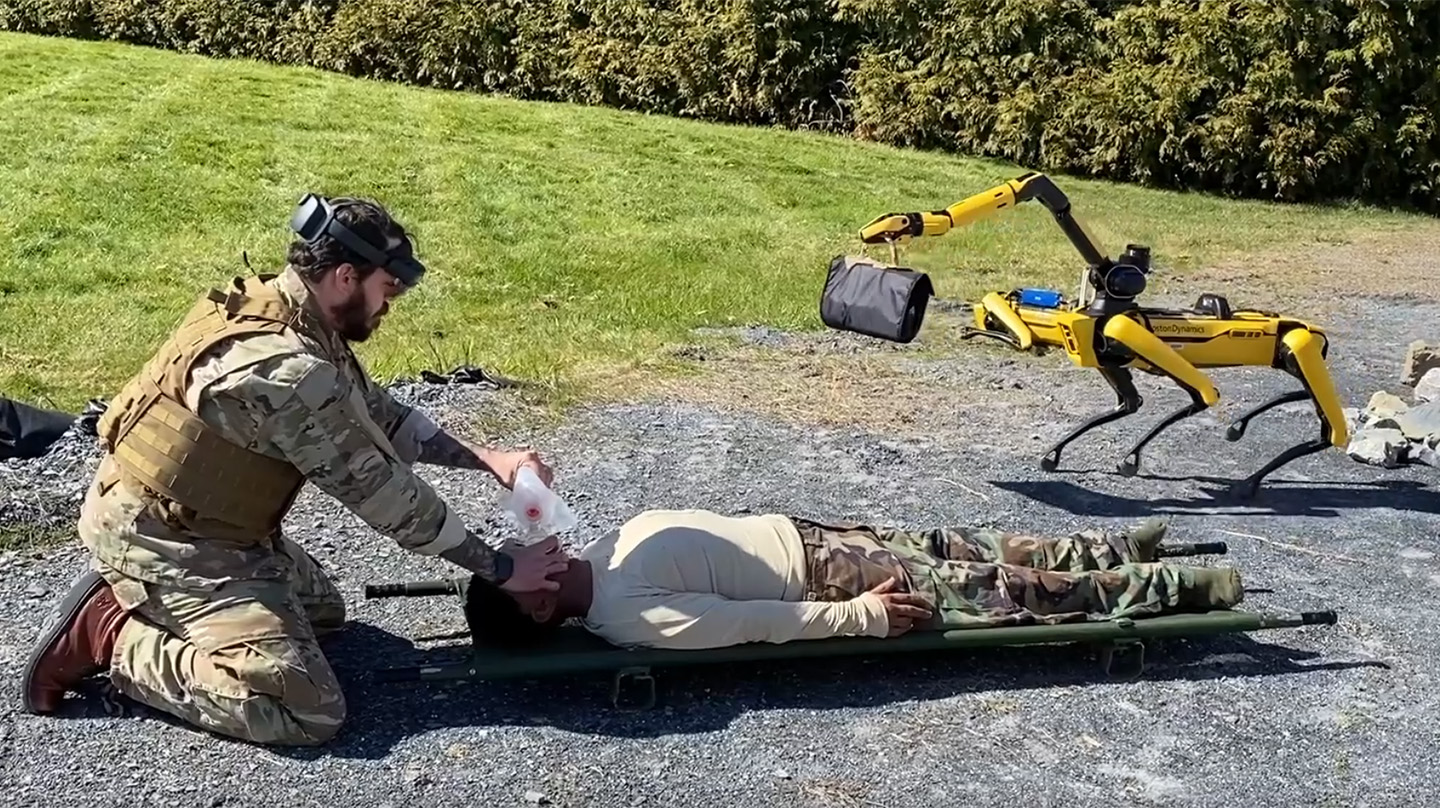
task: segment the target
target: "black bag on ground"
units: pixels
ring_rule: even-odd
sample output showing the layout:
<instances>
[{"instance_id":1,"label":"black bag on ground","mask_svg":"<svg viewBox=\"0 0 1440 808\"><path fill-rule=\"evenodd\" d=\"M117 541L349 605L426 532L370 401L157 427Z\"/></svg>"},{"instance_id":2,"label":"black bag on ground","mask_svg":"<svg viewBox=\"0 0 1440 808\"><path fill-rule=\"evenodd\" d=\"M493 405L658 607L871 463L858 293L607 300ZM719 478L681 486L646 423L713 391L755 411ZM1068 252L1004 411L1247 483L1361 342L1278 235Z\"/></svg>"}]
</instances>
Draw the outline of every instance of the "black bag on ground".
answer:
<instances>
[{"instance_id":1,"label":"black bag on ground","mask_svg":"<svg viewBox=\"0 0 1440 808\"><path fill-rule=\"evenodd\" d=\"M35 458L44 455L52 444L59 440L75 421L76 416L62 412L38 408L8 398L0 397L0 459Z\"/></svg>"},{"instance_id":2,"label":"black bag on ground","mask_svg":"<svg viewBox=\"0 0 1440 808\"><path fill-rule=\"evenodd\" d=\"M832 260L821 298L820 312L822 321L829 327L902 343L911 342L922 325L928 301L933 292L932 282L925 273L910 269L882 265L868 258L841 255Z\"/></svg>"}]
</instances>

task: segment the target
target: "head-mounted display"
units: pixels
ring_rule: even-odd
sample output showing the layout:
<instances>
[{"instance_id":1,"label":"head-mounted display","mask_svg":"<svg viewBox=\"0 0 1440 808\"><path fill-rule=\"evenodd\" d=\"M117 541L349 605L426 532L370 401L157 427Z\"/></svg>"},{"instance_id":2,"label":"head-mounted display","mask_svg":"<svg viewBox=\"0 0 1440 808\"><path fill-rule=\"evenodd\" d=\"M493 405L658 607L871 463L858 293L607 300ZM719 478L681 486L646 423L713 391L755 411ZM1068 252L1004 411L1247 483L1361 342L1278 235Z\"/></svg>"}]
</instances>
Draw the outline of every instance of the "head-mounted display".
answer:
<instances>
[{"instance_id":1,"label":"head-mounted display","mask_svg":"<svg viewBox=\"0 0 1440 808\"><path fill-rule=\"evenodd\" d=\"M417 284L425 273L425 265L413 256L413 247L407 236L384 248L367 241L335 218L336 208L329 199L312 193L303 198L292 215L291 229L308 244L313 245L323 236L334 238L346 247L368 261L383 268L409 287Z\"/></svg>"}]
</instances>

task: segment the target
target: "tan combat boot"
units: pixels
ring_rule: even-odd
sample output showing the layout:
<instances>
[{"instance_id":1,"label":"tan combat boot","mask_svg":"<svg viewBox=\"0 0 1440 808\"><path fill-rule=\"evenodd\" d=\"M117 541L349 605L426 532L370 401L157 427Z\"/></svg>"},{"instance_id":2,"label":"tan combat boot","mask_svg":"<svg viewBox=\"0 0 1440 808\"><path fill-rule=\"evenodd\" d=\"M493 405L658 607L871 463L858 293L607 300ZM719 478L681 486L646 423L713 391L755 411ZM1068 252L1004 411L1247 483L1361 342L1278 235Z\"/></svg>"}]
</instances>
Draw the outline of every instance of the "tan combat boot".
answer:
<instances>
[{"instance_id":1,"label":"tan combat boot","mask_svg":"<svg viewBox=\"0 0 1440 808\"><path fill-rule=\"evenodd\" d=\"M91 571L80 578L62 600L32 651L25 668L22 685L22 700L26 712L40 714L53 712L59 705L65 694L90 675L108 670L115 642L128 616L115 599L109 586L98 573Z\"/></svg>"},{"instance_id":2,"label":"tan combat boot","mask_svg":"<svg viewBox=\"0 0 1440 808\"><path fill-rule=\"evenodd\" d=\"M1181 587L1178 597L1178 607L1208 610L1232 608L1243 601L1243 591L1241 579L1238 569L1230 567L1215 568L1195 567L1185 567L1181 574Z\"/></svg>"},{"instance_id":3,"label":"tan combat boot","mask_svg":"<svg viewBox=\"0 0 1440 808\"><path fill-rule=\"evenodd\" d=\"M1123 532L1124 540L1131 559L1136 562L1146 563L1156 561L1157 552L1165 537L1168 526L1163 520L1153 517Z\"/></svg>"}]
</instances>

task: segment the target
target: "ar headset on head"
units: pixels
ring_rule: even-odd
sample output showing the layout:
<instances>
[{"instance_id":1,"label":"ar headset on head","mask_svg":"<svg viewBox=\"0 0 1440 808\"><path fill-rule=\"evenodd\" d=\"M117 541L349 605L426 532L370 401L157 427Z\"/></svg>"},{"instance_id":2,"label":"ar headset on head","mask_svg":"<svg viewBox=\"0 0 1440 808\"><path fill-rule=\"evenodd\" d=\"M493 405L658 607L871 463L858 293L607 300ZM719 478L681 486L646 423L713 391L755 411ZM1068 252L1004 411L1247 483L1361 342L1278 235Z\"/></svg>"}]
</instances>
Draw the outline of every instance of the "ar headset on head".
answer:
<instances>
[{"instance_id":1,"label":"ar headset on head","mask_svg":"<svg viewBox=\"0 0 1440 808\"><path fill-rule=\"evenodd\" d=\"M426 270L422 262L414 257L412 245L408 237L403 237L387 250L381 250L338 221L335 215L338 208L327 198L311 193L302 199L292 216L291 227L306 243L313 246L320 237L329 235L366 260L383 268L407 286L413 287L420 281Z\"/></svg>"}]
</instances>

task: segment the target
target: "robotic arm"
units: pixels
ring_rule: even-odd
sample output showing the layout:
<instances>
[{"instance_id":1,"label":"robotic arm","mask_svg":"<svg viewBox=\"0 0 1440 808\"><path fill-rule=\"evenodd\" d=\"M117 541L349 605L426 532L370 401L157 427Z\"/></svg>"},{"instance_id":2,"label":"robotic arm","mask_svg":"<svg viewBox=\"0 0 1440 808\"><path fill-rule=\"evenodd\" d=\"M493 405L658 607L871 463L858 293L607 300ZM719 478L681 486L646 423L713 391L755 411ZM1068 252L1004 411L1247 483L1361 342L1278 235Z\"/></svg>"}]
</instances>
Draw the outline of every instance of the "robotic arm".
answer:
<instances>
[{"instance_id":1,"label":"robotic arm","mask_svg":"<svg viewBox=\"0 0 1440 808\"><path fill-rule=\"evenodd\" d=\"M862 241L867 244L888 243L906 243L911 237L943 235L951 229L971 224L1000 211L1034 199L1039 201L1051 214L1092 270L1105 268L1110 262L1070 213L1071 205L1065 194L1045 174L1030 172L984 191L973 195L942 210L927 212L891 213L880 216L865 225L860 232Z\"/></svg>"},{"instance_id":2,"label":"robotic arm","mask_svg":"<svg viewBox=\"0 0 1440 808\"><path fill-rule=\"evenodd\" d=\"M1080 288L1076 303L1081 308L1099 304L1098 314L1134 308L1134 300L1146 287L1145 275L1150 271L1149 249L1140 245L1129 245L1117 261L1106 256L1072 215L1070 201L1051 179L1039 172L1029 172L960 201L942 210L926 212L891 213L878 217L865 225L859 233L866 244L890 243L894 262L896 246L914 237L943 235L951 229L976 222L1000 211L1031 200L1038 200L1049 212L1088 265L1080 274ZM1092 285L1097 293L1093 299L1090 294Z\"/></svg>"}]
</instances>

